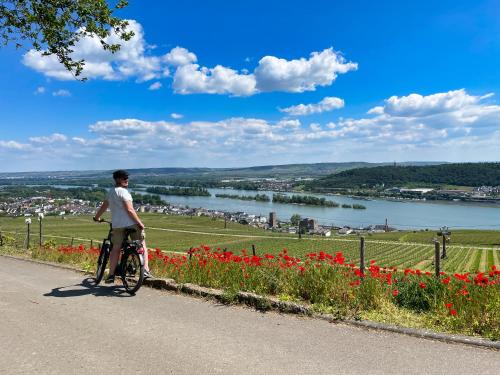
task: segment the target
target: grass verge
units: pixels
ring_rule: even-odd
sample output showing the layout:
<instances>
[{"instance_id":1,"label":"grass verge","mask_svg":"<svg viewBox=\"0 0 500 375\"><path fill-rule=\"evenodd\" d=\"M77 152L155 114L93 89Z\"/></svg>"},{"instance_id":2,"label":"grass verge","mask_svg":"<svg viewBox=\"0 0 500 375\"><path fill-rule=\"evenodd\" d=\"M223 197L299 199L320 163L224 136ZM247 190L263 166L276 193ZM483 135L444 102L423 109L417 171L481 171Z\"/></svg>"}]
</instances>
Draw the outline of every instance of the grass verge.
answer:
<instances>
[{"instance_id":1,"label":"grass verge","mask_svg":"<svg viewBox=\"0 0 500 375\"><path fill-rule=\"evenodd\" d=\"M373 261L364 276L353 264L347 264L342 253L330 254L322 252L308 254L301 258L290 256L285 250L277 255L250 256L243 252L239 254L207 247L193 249L191 256L164 253L158 249L149 253L151 269L157 277L170 278L181 284L188 283L224 290L223 299L229 303L235 300L238 292L249 292L264 296L278 297L283 300L307 304L316 312L332 314L338 319L365 319L394 324L407 327L431 329L437 331L483 337L495 340L500 339L500 271L492 269L489 273L442 275L437 279L428 273L409 269L402 270L380 267ZM8 246L0 247L0 252L67 264L90 271L94 270L98 249L94 248L64 246L33 249L25 253ZM266 310L269 306L261 305L261 309Z\"/></svg>"}]
</instances>

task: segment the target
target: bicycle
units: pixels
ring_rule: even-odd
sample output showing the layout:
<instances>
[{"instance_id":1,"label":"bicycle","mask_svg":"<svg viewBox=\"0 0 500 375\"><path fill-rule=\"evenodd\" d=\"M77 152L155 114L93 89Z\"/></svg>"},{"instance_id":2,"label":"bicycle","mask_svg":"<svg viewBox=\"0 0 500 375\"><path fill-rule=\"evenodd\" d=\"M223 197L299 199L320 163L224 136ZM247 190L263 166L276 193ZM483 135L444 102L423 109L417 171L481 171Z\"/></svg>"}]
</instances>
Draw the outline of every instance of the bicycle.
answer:
<instances>
[{"instance_id":1,"label":"bicycle","mask_svg":"<svg viewBox=\"0 0 500 375\"><path fill-rule=\"evenodd\" d=\"M129 294L134 295L141 286L144 280L144 251L142 241L132 241L128 239L131 233L135 231L134 229L127 229L120 251L120 260L117 266L114 274L121 277L124 287ZM97 220L93 219L96 221L109 224L109 230L107 238L103 240L97 264L97 268L95 276L95 284L97 285L102 281L113 245L111 241L112 227L112 223L103 219Z\"/></svg>"}]
</instances>

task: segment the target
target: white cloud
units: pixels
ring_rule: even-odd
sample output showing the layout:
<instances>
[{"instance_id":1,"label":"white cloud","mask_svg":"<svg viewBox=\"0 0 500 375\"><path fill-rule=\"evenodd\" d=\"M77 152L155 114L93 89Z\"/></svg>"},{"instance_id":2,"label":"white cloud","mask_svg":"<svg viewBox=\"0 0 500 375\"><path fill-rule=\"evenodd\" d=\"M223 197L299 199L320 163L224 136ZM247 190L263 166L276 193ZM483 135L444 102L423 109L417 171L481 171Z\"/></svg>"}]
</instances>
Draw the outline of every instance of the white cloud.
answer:
<instances>
[{"instance_id":1,"label":"white cloud","mask_svg":"<svg viewBox=\"0 0 500 375\"><path fill-rule=\"evenodd\" d=\"M158 81L153 83L148 87L148 90L152 90L152 91L160 89L162 87L162 83Z\"/></svg>"},{"instance_id":2,"label":"white cloud","mask_svg":"<svg viewBox=\"0 0 500 375\"><path fill-rule=\"evenodd\" d=\"M44 94L46 92L46 88L42 86L39 86L34 92L35 95L42 94Z\"/></svg>"},{"instance_id":3,"label":"white cloud","mask_svg":"<svg viewBox=\"0 0 500 375\"><path fill-rule=\"evenodd\" d=\"M57 97L70 97L71 95L71 94L68 90L62 89L52 92L52 95Z\"/></svg>"},{"instance_id":4,"label":"white cloud","mask_svg":"<svg viewBox=\"0 0 500 375\"><path fill-rule=\"evenodd\" d=\"M379 106L371 109L368 113L376 114L385 113L394 116L427 116L441 113L457 111L478 103L483 99L490 97L491 93L480 97L481 96L473 96L468 94L464 89L449 91L445 93L440 93L424 96L416 93L401 97L393 96L386 100L383 107Z\"/></svg>"},{"instance_id":5,"label":"white cloud","mask_svg":"<svg viewBox=\"0 0 500 375\"><path fill-rule=\"evenodd\" d=\"M31 148L29 144L25 144L15 141L9 140L11 141L6 141L0 140L0 149L15 150L23 150Z\"/></svg>"},{"instance_id":6,"label":"white cloud","mask_svg":"<svg viewBox=\"0 0 500 375\"><path fill-rule=\"evenodd\" d=\"M136 20L129 20L128 29L136 34L128 41L123 41L114 33L105 39L107 43L117 43L121 44L120 50L114 54L109 51L104 51L97 37L86 36L80 39L74 47L74 51L70 56L76 61L84 59L85 65L82 76L89 79L122 80L133 76L139 81L145 81L169 76L168 68L162 65L159 57L146 55L148 46L145 40L142 26ZM71 80L75 77L60 64L55 55L43 56L41 52L32 49L23 56L22 62L27 66L49 77L64 80Z\"/></svg>"},{"instance_id":7,"label":"white cloud","mask_svg":"<svg viewBox=\"0 0 500 375\"><path fill-rule=\"evenodd\" d=\"M284 120L280 120L276 125L277 128L284 128L297 129L301 126L301 122L297 119L282 119Z\"/></svg>"},{"instance_id":8,"label":"white cloud","mask_svg":"<svg viewBox=\"0 0 500 375\"><path fill-rule=\"evenodd\" d=\"M328 48L321 52L312 52L309 59L302 58L290 61L272 56L266 56L261 59L254 73L257 81L257 89L261 91L276 91L295 92L314 91L317 86L327 86L331 85L338 75L357 69L357 63L347 62L343 56L333 50L333 48Z\"/></svg>"},{"instance_id":9,"label":"white cloud","mask_svg":"<svg viewBox=\"0 0 500 375\"><path fill-rule=\"evenodd\" d=\"M301 104L278 110L294 116L301 116L325 112L330 111L344 107L344 100L334 97L326 97L317 104Z\"/></svg>"},{"instance_id":10,"label":"white cloud","mask_svg":"<svg viewBox=\"0 0 500 375\"><path fill-rule=\"evenodd\" d=\"M63 134L57 133L53 133L53 134L48 136L32 137L29 138L30 141L36 143L41 143L45 144L48 143L63 142L67 141L68 138Z\"/></svg>"},{"instance_id":11,"label":"white cloud","mask_svg":"<svg viewBox=\"0 0 500 375\"><path fill-rule=\"evenodd\" d=\"M218 65L212 69L201 67L197 64L181 65L176 71L174 77L173 84L174 92L182 94L209 93L210 94L229 94L237 96L247 96L255 93L255 77L250 74L239 74L236 70Z\"/></svg>"},{"instance_id":12,"label":"white cloud","mask_svg":"<svg viewBox=\"0 0 500 375\"><path fill-rule=\"evenodd\" d=\"M125 137L136 134L142 134L147 133L151 134L154 133L155 123L134 119L119 119L121 120L104 121L100 121L88 127L90 131L96 133L113 135L117 135L121 137Z\"/></svg>"},{"instance_id":13,"label":"white cloud","mask_svg":"<svg viewBox=\"0 0 500 375\"><path fill-rule=\"evenodd\" d=\"M311 123L309 126L312 131L317 132L321 131L321 125L318 123Z\"/></svg>"},{"instance_id":14,"label":"white cloud","mask_svg":"<svg viewBox=\"0 0 500 375\"><path fill-rule=\"evenodd\" d=\"M189 51L185 48L177 46L173 48L170 52L163 56L163 61L170 65L177 66L181 66L191 64L197 62L197 58L195 54Z\"/></svg>"},{"instance_id":15,"label":"white cloud","mask_svg":"<svg viewBox=\"0 0 500 375\"><path fill-rule=\"evenodd\" d=\"M175 113L171 113L170 117L174 119L182 119L184 116L181 114Z\"/></svg>"},{"instance_id":16,"label":"white cloud","mask_svg":"<svg viewBox=\"0 0 500 375\"><path fill-rule=\"evenodd\" d=\"M374 114L379 115L384 113L384 107L382 106L376 106L367 111L368 114Z\"/></svg>"},{"instance_id":17,"label":"white cloud","mask_svg":"<svg viewBox=\"0 0 500 375\"><path fill-rule=\"evenodd\" d=\"M448 103L439 114L433 107L432 115L425 116L403 115L391 115L384 111L360 118L340 118L325 124L315 123L302 124L297 118L286 118L276 121L254 118L235 117L216 121L147 121L139 119L118 119L107 121L99 121L89 126L87 134L72 138L60 133L45 136L31 137L27 143L20 140L0 140L0 156L10 167L17 164L19 154L30 161L29 168L45 161L45 169L66 168L112 168L126 160L130 163L127 167L178 166L233 166L303 162L317 162L327 160L438 160L463 161L498 160L500 106L492 103L484 103L476 100L466 100L464 105L455 107L451 111ZM100 152L103 148L111 151L107 153L105 167ZM30 151L13 154L12 150Z\"/></svg>"},{"instance_id":18,"label":"white cloud","mask_svg":"<svg viewBox=\"0 0 500 375\"><path fill-rule=\"evenodd\" d=\"M87 142L84 138L80 137L73 137L72 140L73 141L78 144L83 145L85 145Z\"/></svg>"},{"instance_id":19,"label":"white cloud","mask_svg":"<svg viewBox=\"0 0 500 375\"><path fill-rule=\"evenodd\" d=\"M239 71L219 65L214 68L209 68L194 64L187 64L178 67L174 75L173 85L175 92L182 94L207 93L212 94L228 94L238 96L247 96L266 91L302 92L315 90L317 86L330 86L338 75L357 69L357 63L347 62L343 56L329 48L321 52L312 52L309 59L302 58L289 61L272 56L266 56L261 59L255 71L251 74L246 68Z\"/></svg>"},{"instance_id":20,"label":"white cloud","mask_svg":"<svg viewBox=\"0 0 500 375\"><path fill-rule=\"evenodd\" d=\"M331 48L326 49L321 52L312 52L309 57L290 60L267 55L261 59L253 72L245 68L239 70L220 65L210 68L197 64L197 56L187 49L179 46L174 47L167 54L160 56L151 54L153 47L146 42L141 24L134 20L129 20L129 28L135 35L128 41L123 41L114 33L105 39L107 43L121 45L120 50L114 54L103 49L97 37L84 36L77 42L71 55L74 61L84 60L85 64L81 77L113 81L134 78L137 82L141 82L170 77L169 67L175 69L173 80L174 92L182 94L194 94L198 93L215 94L224 94L236 96L247 96L269 91L297 92L314 91L319 86L330 86L338 75L358 68L356 63L346 61L342 55ZM71 80L76 78L58 60L54 55L43 56L43 51L39 52L32 49L23 55L22 62L27 66L51 78L62 80ZM246 63L250 62L251 58L245 58Z\"/></svg>"}]
</instances>

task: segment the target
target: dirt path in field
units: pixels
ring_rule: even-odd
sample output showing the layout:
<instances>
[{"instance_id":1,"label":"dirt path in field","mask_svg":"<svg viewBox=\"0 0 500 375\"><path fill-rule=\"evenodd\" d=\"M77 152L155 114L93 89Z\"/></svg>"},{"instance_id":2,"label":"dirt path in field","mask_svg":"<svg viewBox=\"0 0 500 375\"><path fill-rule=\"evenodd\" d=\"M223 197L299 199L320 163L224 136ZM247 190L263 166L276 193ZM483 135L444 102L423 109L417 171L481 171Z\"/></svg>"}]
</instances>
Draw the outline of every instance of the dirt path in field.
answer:
<instances>
[{"instance_id":1,"label":"dirt path in field","mask_svg":"<svg viewBox=\"0 0 500 375\"><path fill-rule=\"evenodd\" d=\"M481 259L479 265L479 269L477 269L481 272L485 272L483 271L487 270L487 266L488 252L484 250L483 249Z\"/></svg>"},{"instance_id":2,"label":"dirt path in field","mask_svg":"<svg viewBox=\"0 0 500 375\"><path fill-rule=\"evenodd\" d=\"M474 263L477 256L477 251L481 251L480 250L477 250L473 251L465 267L465 271L470 271Z\"/></svg>"},{"instance_id":3,"label":"dirt path in field","mask_svg":"<svg viewBox=\"0 0 500 375\"><path fill-rule=\"evenodd\" d=\"M432 263L432 259L427 259L417 263L413 268L416 269L424 270Z\"/></svg>"},{"instance_id":4,"label":"dirt path in field","mask_svg":"<svg viewBox=\"0 0 500 375\"><path fill-rule=\"evenodd\" d=\"M498 266L496 267L499 268L500 266L500 251L494 251L493 253L494 265Z\"/></svg>"}]
</instances>

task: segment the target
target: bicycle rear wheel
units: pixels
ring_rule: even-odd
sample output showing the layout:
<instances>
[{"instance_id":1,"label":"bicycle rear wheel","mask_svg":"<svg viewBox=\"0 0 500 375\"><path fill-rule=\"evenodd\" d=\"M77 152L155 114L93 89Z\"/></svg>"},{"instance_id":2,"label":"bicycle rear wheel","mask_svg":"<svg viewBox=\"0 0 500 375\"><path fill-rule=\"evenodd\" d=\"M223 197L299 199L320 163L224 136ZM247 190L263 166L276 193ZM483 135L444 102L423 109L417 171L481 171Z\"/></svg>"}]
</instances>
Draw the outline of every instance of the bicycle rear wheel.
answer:
<instances>
[{"instance_id":1,"label":"bicycle rear wheel","mask_svg":"<svg viewBox=\"0 0 500 375\"><path fill-rule=\"evenodd\" d=\"M126 252L123 262L121 264L121 275L123 282L124 287L129 294L134 294L141 287L144 277L144 266L139 254L136 251Z\"/></svg>"},{"instance_id":2,"label":"bicycle rear wheel","mask_svg":"<svg viewBox=\"0 0 500 375\"><path fill-rule=\"evenodd\" d=\"M97 285L101 282L104 275L109 256L111 243L107 242L104 242L101 247L101 250L99 255L95 277L95 284Z\"/></svg>"}]
</instances>

